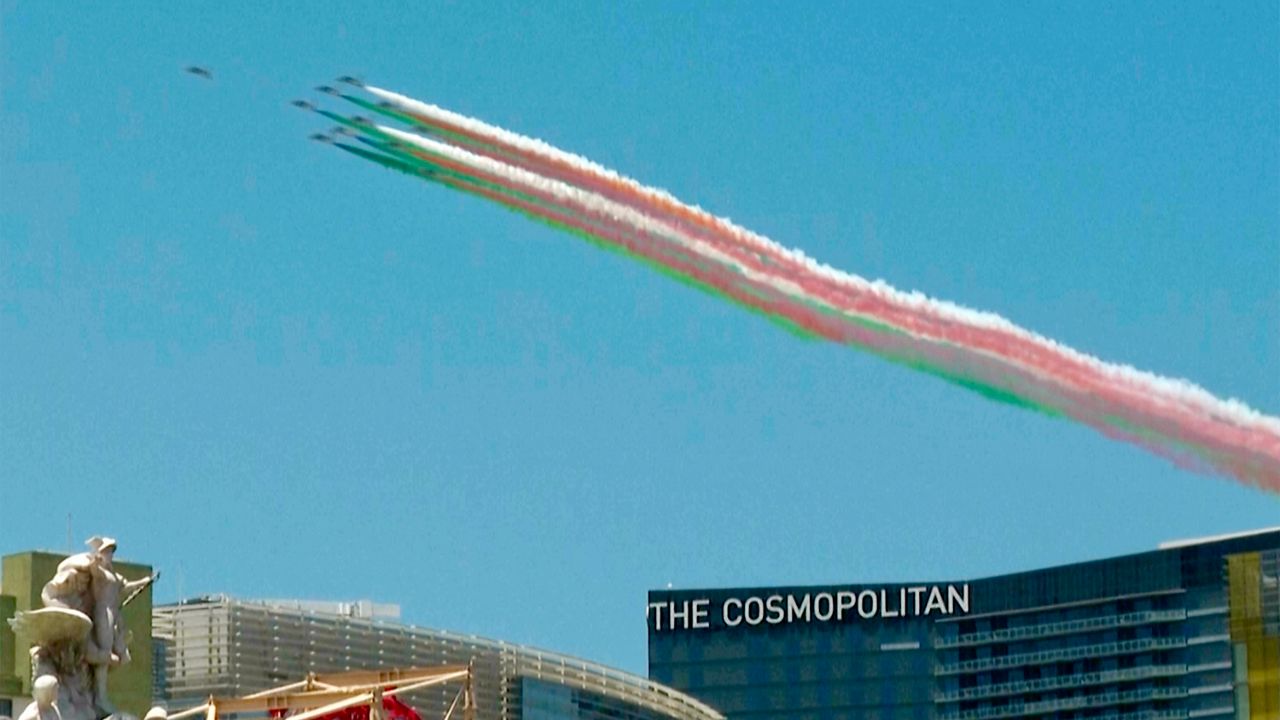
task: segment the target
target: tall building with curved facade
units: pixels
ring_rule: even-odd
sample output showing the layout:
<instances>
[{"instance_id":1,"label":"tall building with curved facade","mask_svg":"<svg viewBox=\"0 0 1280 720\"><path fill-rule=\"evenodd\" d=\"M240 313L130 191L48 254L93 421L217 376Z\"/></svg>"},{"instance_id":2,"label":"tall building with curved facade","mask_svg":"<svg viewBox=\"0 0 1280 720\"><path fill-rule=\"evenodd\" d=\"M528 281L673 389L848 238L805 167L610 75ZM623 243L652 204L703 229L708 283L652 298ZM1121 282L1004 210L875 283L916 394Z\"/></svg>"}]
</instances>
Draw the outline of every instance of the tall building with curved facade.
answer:
<instances>
[{"instance_id":1,"label":"tall building with curved facade","mask_svg":"<svg viewBox=\"0 0 1280 720\"><path fill-rule=\"evenodd\" d=\"M395 621L399 608L361 603L305 603L294 601L248 601L222 597L209 597L158 607L153 611L154 635L165 663L163 697L173 709L199 704L210 696L240 696L302 678L306 673L473 663L477 720L716 720L724 717L708 706L684 694L638 676L568 656L496 640L408 626ZM454 699L457 688L444 687L414 692L408 700L425 718L442 716Z\"/></svg>"},{"instance_id":2,"label":"tall building with curved facade","mask_svg":"<svg viewBox=\"0 0 1280 720\"><path fill-rule=\"evenodd\" d=\"M650 677L698 697L734 720L994 720L1034 718L1064 720L1280 720L1280 528L1165 544L1150 552L968 581L824 586L651 591L648 605Z\"/></svg>"}]
</instances>

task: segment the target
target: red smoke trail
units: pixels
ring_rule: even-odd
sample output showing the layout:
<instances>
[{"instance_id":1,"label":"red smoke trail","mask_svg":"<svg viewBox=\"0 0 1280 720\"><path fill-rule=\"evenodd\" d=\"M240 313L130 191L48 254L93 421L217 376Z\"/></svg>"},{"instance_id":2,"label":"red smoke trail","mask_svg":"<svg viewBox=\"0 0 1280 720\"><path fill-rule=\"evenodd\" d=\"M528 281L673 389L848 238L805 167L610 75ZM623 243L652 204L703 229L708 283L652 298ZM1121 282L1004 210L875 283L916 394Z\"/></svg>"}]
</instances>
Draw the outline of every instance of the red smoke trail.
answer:
<instances>
[{"instance_id":1,"label":"red smoke trail","mask_svg":"<svg viewBox=\"0 0 1280 720\"><path fill-rule=\"evenodd\" d=\"M769 257L776 265L767 263L727 235L722 225L702 223L700 229L671 228L684 235L712 244L747 268L791 281L815 298L835 308L890 324L924 339L939 341L1004 358L1006 369L1024 365L1040 381L1026 393L1037 402L1044 402L1033 388L1050 383L1060 388L1055 395L1075 395L1086 401L1067 414L1114 437L1124 438L1150 449L1161 448L1160 444L1135 432L1116 426L1116 413L1127 423L1156 431L1178 444L1203 446L1204 461L1280 492L1280 482L1268 482L1276 473L1268 471L1267 435L1231 424L1208 422L1181 402L1173 405L1151 396L1150 389L1102 373L1093 366L1014 333L969 325L899 305L871 292L828 281L780 254ZM610 183L614 195L628 201L622 203L641 211L656 209L650 202L662 200L619 183ZM557 175L579 179L577 186L592 190L599 186L587 181L596 177L565 165ZM539 168L541 157L530 155L520 146L501 145L507 153L524 157L523 168ZM596 217L601 222L613 222L584 205L574 205L543 195L544 199ZM1165 448L1159 452L1186 467L1188 452ZM485 179L495 182L509 182L497 175L485 174ZM474 167L455 164L454 169L477 173ZM1244 447L1247 458L1230 458ZM521 185L523 192L536 192L535 186ZM500 138L483 138L490 143L502 143Z\"/></svg>"},{"instance_id":2,"label":"red smoke trail","mask_svg":"<svg viewBox=\"0 0 1280 720\"><path fill-rule=\"evenodd\" d=\"M535 197L543 204L533 203L494 191L480 184L457 179L437 178L432 179L508 207L605 241L695 280L743 304L771 315L787 318L806 330L833 341L865 347L901 362L934 364L952 367L967 366L966 376L982 381L997 376L1006 384L1035 386L1037 379L1009 366L998 358L954 357L959 349L944 344L924 345L888 328L879 329L859 324L856 320L816 310L805 302L751 282L742 275L722 266L701 264L689 256L684 245L617 222L583 207L565 203L535 186L516 182L463 164L451 162L429 154L410 151L412 155L488 184L498 185L512 192ZM1069 404L1068 398L1055 398L1055 404Z\"/></svg>"},{"instance_id":3,"label":"red smoke trail","mask_svg":"<svg viewBox=\"0 0 1280 720\"><path fill-rule=\"evenodd\" d=\"M1044 378L999 356L976 363L963 352L973 353L959 345L939 357L939 350L919 354L906 351L901 343L888 342L881 336L851 336L824 323L821 314L796 303L786 304L777 300L764 304L754 300L748 303L765 312L780 313L808 329L829 339L889 350L895 355L910 362L927 362L942 367L969 366L966 375L986 379L984 384L1016 388L1014 394L1034 399L1037 403L1064 408L1067 414L1111 436L1133 442L1172 459L1184 467L1203 468L1205 462L1187 451L1156 442L1140 434L1114 427L1114 421L1089 406L1097 401L1090 392L1067 387L1046 395ZM410 150L413 155L458 172L537 198L541 201L563 208L572 215L591 218L592 228L578 228L599 235L607 227L612 237L639 232L641 238L655 242L651 233L621 223L584 203L563 200L533 184L521 182L433 154ZM731 245L722 248L738 262L760 272L769 269L752 254L741 252L739 247ZM701 278L741 302L742 298L724 283L741 284L741 277L720 273L716 279ZM1167 419L1157 414L1142 418L1145 427L1161 429L1172 435L1179 427L1167 425ZM1256 476L1261 469L1242 470L1249 465L1236 463L1237 472ZM1214 452L1213 464L1224 465L1232 462ZM669 247L678 247L666 239L661 239Z\"/></svg>"},{"instance_id":4,"label":"red smoke trail","mask_svg":"<svg viewBox=\"0 0 1280 720\"><path fill-rule=\"evenodd\" d=\"M1182 461L1195 457L1243 479L1280 493L1280 422L1238 404L1226 403L1193 386L1105 363L1062 347L994 317L913 296L826 268L720 219L582 161L566 160L532 140L508 141L509 133L463 118L455 123L415 112L420 121L474 141L461 143L469 150L594 193L628 207L669 228L678 239L702 242L764 279L751 278L755 294L779 279L800 288L808 300L900 329L911 336L900 349L888 350L896 343L884 341L891 334L842 340L866 346L937 372L984 378L987 385L1060 411L1112 436L1124 438ZM722 286L727 277L721 272L712 285L741 301L768 312L780 312L824 337L845 337L824 324L825 315L792 300L750 301ZM585 214L616 232L624 222L560 199L552 200L569 210ZM748 281L736 276L734 286ZM940 354L934 346L951 348ZM480 124L481 132L466 124Z\"/></svg>"}]
</instances>

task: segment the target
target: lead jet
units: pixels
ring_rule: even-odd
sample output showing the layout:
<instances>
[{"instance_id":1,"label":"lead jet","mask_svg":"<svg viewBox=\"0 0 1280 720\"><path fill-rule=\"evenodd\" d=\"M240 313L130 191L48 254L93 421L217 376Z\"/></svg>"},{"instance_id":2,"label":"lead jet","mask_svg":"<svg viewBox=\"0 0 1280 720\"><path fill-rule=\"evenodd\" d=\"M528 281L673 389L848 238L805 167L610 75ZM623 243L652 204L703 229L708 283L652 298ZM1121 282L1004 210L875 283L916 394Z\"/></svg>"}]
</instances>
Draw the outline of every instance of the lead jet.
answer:
<instances>
[{"instance_id":1,"label":"lead jet","mask_svg":"<svg viewBox=\"0 0 1280 720\"><path fill-rule=\"evenodd\" d=\"M211 80L213 79L212 72L205 68L197 66L190 66L185 68L185 72Z\"/></svg>"}]
</instances>

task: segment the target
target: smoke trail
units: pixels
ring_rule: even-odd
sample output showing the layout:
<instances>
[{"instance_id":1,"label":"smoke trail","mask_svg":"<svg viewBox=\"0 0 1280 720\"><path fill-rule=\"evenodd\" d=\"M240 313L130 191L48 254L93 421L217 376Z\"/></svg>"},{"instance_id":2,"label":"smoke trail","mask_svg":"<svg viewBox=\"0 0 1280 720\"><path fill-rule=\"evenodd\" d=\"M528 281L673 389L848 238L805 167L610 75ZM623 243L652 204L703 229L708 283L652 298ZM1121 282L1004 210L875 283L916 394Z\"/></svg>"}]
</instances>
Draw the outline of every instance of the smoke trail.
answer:
<instances>
[{"instance_id":1,"label":"smoke trail","mask_svg":"<svg viewBox=\"0 0 1280 720\"><path fill-rule=\"evenodd\" d=\"M376 88L368 89L400 110L381 113L416 125L452 145L426 140L392 128L359 128L447 167L448 171L479 178L492 186L538 198L542 213L554 204L587 235L610 238L628 237L628 250L659 263L673 262L654 248L680 245L689 256L708 260L716 270L705 277L688 271L687 264L672 268L763 312L781 314L807 331L858 346L972 388L994 398L1077 419L1115 437L1128 440L1171 457L1183 465L1210 466L1274 491L1280 491L1280 422L1236 402L1219 400L1197 386L1097 360L1017 327L1005 319L895 289L832 269L666 195L540 142ZM365 103L376 112L387 109Z\"/></svg>"},{"instance_id":2,"label":"smoke trail","mask_svg":"<svg viewBox=\"0 0 1280 720\"><path fill-rule=\"evenodd\" d=\"M737 269L752 281L794 297L803 297L807 292L788 280L768 275L761 266L751 267L750 260L689 237L677 229L665 227L648 217L600 197L460 150L426 140L389 128L378 128L383 132L404 141L443 155L496 176L496 181L523 187L547 187L553 196L548 199L571 205L609 220L626 223L653 235L672 237L685 244L698 254L711 257L722 264L736 264ZM1180 437L1180 427L1168 422L1165 416L1177 409L1158 409L1144 397L1128 397L1127 415L1117 417L1108 417L1081 407L1070 414L1115 436L1141 438L1142 434L1131 429L1134 424L1160 430L1169 435L1169 441L1232 442L1228 428L1204 427L1198 438ZM1078 405L1096 393L1105 391L1096 378L1075 378L1077 387L1060 388L1052 393L1047 393L1046 382L1062 384L1059 378L1041 376L1039 383L1023 387L1020 396L1039 405L1062 403L1062 392L1080 394L1081 386L1085 392ZM1024 358L1019 362L1008 362L1009 358L1005 359L1004 377L989 377L982 385L988 390L1009 386L1014 372L1037 369ZM970 346L981 346L981 337L957 335L959 327L931 340L955 343L967 340ZM837 304L827 304L826 299L807 293L809 300L817 300L831 310L842 310ZM1180 457L1187 453L1170 447L1168 455ZM921 360L908 355L902 355L909 363ZM866 313L863 319L877 319L874 313ZM1142 442L1145 446L1159 448L1158 443ZM1208 447L1205 455L1216 456ZM955 367L957 360L953 357L949 362ZM930 339L919 335L916 340Z\"/></svg>"},{"instance_id":3,"label":"smoke trail","mask_svg":"<svg viewBox=\"0 0 1280 720\"><path fill-rule=\"evenodd\" d=\"M1280 420L1263 415L1236 401L1222 400L1186 381L1165 378L1130 367L1106 363L1023 329L1000 316L929 298L918 292L904 293L881 281L870 281L817 262L798 250L789 249L694 206L686 205L664 191L644 186L590 161L547 144L417 100L372 86L365 86L369 92L404 110L404 114L429 127L444 128L454 135L467 138L478 147L497 148L525 160L532 171L596 190L616 201L639 203L648 211L667 213L692 223L720 229L739 241L768 252L770 256L836 282L890 298L915 313L933 313L945 320L1007 331L1035 341L1068 358L1101 367L1137 381L1158 385L1168 392L1183 393L1209 407L1226 406L1230 412L1241 414L1251 421L1271 424L1271 430L1280 434Z\"/></svg>"},{"instance_id":4,"label":"smoke trail","mask_svg":"<svg viewBox=\"0 0 1280 720\"><path fill-rule=\"evenodd\" d=\"M646 260L663 270L694 280L696 286L785 321L788 328L838 341L858 345L889 359L902 362L971 387L995 398L1054 414L1054 408L1034 405L977 380L982 374L1002 375L1004 385L1015 382L1006 369L993 370L994 363L969 360L969 370L964 376L935 367L937 351L924 351L918 342L904 342L904 334L886 325L841 317L745 276L725 261L707 263L699 254L686 252L684 242L675 242L650 228L641 231L610 219L606 211L589 206L600 201L580 194L574 201L575 190L541 178L491 166L486 169L468 169L427 153L406 155L402 147L382 146L386 151L398 154L392 161L364 150L357 154L397 170L419 163L426 178L499 203L534 218L600 242L610 244L633 257ZM465 160L467 155L436 144L406 137L411 144ZM948 361L953 367L966 363L953 358ZM392 128L378 128L381 133L395 134ZM503 178L494 175L494 170L514 176ZM629 213L613 209L620 217L627 218Z\"/></svg>"}]
</instances>

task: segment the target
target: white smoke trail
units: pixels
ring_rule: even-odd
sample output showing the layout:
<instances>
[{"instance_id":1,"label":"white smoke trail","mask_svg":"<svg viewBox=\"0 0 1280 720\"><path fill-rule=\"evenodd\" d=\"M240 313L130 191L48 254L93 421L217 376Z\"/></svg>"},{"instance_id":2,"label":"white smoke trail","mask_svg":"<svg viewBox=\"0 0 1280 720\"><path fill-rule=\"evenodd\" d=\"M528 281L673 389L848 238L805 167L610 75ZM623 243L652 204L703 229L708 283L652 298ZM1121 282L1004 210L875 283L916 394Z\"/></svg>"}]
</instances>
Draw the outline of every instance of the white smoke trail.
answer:
<instances>
[{"instance_id":1,"label":"white smoke trail","mask_svg":"<svg viewBox=\"0 0 1280 720\"><path fill-rule=\"evenodd\" d=\"M561 150L543 141L517 134L472 118L377 87L365 87L369 92L407 111L463 128L472 133L527 154L561 163L606 182L621 184L637 194L655 201L678 206L705 219L749 246L766 252L780 255L828 281L860 293L869 293L910 311L986 330L1001 332L1040 347L1064 359L1080 364L1135 391L1152 393L1207 417L1245 429L1254 428L1275 436L1274 442L1280 443L1280 418L1267 415L1236 399L1222 399L1190 381L1162 376L1124 364L1110 363L1023 328L998 315L931 298L917 291L903 292L880 280L872 281L816 261L798 250L784 247L769 239L679 200L665 191L649 187L584 158Z\"/></svg>"},{"instance_id":2,"label":"white smoke trail","mask_svg":"<svg viewBox=\"0 0 1280 720\"><path fill-rule=\"evenodd\" d=\"M434 154L498 177L511 184L534 189L556 198L560 202L575 205L595 214L646 232L676 241L696 254L732 268L750 280L796 298L814 301L801 287L788 280L761 273L740 263L738 259L664 222L590 191L449 145L386 126L376 126L377 130L430 154ZM830 310L851 314L841 308L827 304Z\"/></svg>"}]
</instances>

